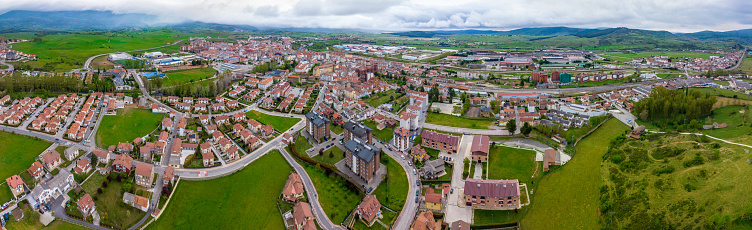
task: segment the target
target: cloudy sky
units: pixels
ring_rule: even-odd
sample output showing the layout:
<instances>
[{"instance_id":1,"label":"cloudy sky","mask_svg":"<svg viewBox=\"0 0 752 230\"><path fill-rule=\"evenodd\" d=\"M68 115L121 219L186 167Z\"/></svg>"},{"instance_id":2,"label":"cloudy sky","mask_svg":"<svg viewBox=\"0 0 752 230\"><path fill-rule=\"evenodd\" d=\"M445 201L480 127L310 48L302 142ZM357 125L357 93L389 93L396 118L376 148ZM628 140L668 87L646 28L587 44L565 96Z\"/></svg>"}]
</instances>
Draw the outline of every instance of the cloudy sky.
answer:
<instances>
[{"instance_id":1,"label":"cloudy sky","mask_svg":"<svg viewBox=\"0 0 752 230\"><path fill-rule=\"evenodd\" d=\"M681 32L693 32L706 30L721 31L752 28L752 1L746 0L535 0L333 0L46 0L0 0L0 13L12 10L108 10L118 13L140 13L156 15L166 21L175 21L193 20L207 22L231 24L243 24L264 27L301 27L355 29L381 31L425 30L440 29L463 29L467 28L505 30L528 27L564 26L586 28L623 27Z\"/></svg>"}]
</instances>

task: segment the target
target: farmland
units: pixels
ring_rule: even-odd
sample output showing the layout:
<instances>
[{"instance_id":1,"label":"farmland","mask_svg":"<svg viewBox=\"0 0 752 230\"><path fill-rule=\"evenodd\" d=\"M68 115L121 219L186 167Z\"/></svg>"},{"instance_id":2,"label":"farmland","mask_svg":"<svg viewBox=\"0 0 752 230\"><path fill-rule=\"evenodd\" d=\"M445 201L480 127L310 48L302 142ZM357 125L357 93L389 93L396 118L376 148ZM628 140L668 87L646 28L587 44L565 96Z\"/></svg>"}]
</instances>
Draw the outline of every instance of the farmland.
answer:
<instances>
[{"instance_id":1,"label":"farmland","mask_svg":"<svg viewBox=\"0 0 752 230\"><path fill-rule=\"evenodd\" d=\"M707 60L711 56L717 56L718 54L707 53L697 52L643 52L621 53L616 52L612 53L606 53L601 56L612 59L618 61L630 61L633 59L642 57L667 56L670 58L674 58L688 57L695 58L699 57Z\"/></svg>"}]
</instances>

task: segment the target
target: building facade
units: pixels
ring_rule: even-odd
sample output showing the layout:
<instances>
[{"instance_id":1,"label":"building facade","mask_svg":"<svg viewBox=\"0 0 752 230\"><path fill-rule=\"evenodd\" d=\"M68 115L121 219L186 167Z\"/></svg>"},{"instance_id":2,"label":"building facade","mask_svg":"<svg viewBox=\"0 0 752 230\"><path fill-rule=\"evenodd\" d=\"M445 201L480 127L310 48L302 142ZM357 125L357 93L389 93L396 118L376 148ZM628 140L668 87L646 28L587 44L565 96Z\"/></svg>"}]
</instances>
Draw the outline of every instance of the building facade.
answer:
<instances>
[{"instance_id":1,"label":"building facade","mask_svg":"<svg viewBox=\"0 0 752 230\"><path fill-rule=\"evenodd\" d=\"M362 179L369 182L380 168L380 162L381 150L359 138L356 137L344 143L346 155L345 153L346 166Z\"/></svg>"}]
</instances>

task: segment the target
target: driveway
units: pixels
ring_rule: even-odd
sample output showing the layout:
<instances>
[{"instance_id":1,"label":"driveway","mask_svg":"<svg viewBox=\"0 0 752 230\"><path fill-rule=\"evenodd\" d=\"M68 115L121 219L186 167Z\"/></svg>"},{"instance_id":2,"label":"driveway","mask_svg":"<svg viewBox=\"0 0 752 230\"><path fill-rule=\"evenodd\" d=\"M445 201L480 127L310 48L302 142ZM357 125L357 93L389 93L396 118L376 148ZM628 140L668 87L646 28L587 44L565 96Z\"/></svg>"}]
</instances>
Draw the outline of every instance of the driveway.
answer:
<instances>
[{"instance_id":1,"label":"driveway","mask_svg":"<svg viewBox=\"0 0 752 230\"><path fill-rule=\"evenodd\" d=\"M465 199L461 196L464 186L464 182L462 174L464 170L463 158L470 158L470 146L472 142L473 135L463 135L460 144L457 156L456 155L452 179L451 188L453 188L454 192L448 195L448 201L446 207L445 222L449 223L460 220L470 223L473 221L473 208L465 207L462 203Z\"/></svg>"}]
</instances>

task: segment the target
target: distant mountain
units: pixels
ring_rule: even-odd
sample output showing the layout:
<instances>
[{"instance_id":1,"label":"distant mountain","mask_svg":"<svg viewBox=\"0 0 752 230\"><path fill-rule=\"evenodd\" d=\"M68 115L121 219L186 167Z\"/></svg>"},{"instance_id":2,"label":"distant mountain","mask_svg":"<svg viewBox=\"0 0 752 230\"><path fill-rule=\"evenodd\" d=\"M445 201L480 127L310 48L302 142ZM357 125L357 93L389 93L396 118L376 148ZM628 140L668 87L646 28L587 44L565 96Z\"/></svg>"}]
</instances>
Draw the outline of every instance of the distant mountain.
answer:
<instances>
[{"instance_id":1,"label":"distant mountain","mask_svg":"<svg viewBox=\"0 0 752 230\"><path fill-rule=\"evenodd\" d=\"M504 35L517 35L540 36L559 36L572 35L582 33L586 33L596 31L599 29L585 29L581 28L559 27L542 27L540 28L524 28L507 31L504 31L499 34Z\"/></svg>"},{"instance_id":2,"label":"distant mountain","mask_svg":"<svg viewBox=\"0 0 752 230\"><path fill-rule=\"evenodd\" d=\"M249 32L258 31L258 28L253 26L243 25L231 25L212 23L197 22L193 21L194 22L188 22L170 25L164 27L185 31L190 31L213 30L224 31L237 32Z\"/></svg>"},{"instance_id":3,"label":"distant mountain","mask_svg":"<svg viewBox=\"0 0 752 230\"><path fill-rule=\"evenodd\" d=\"M7 30L79 30L84 29L103 30L107 30L129 28L138 28L149 27L157 22L157 17L152 15L140 14L115 14L110 11L37 11L13 10L0 15L0 29Z\"/></svg>"},{"instance_id":4,"label":"distant mountain","mask_svg":"<svg viewBox=\"0 0 752 230\"><path fill-rule=\"evenodd\" d=\"M745 29L743 30L738 30L722 32L710 31L704 31L693 33L684 33L679 35L700 39L709 39L723 41L733 41L748 44L752 44L752 29Z\"/></svg>"}]
</instances>

